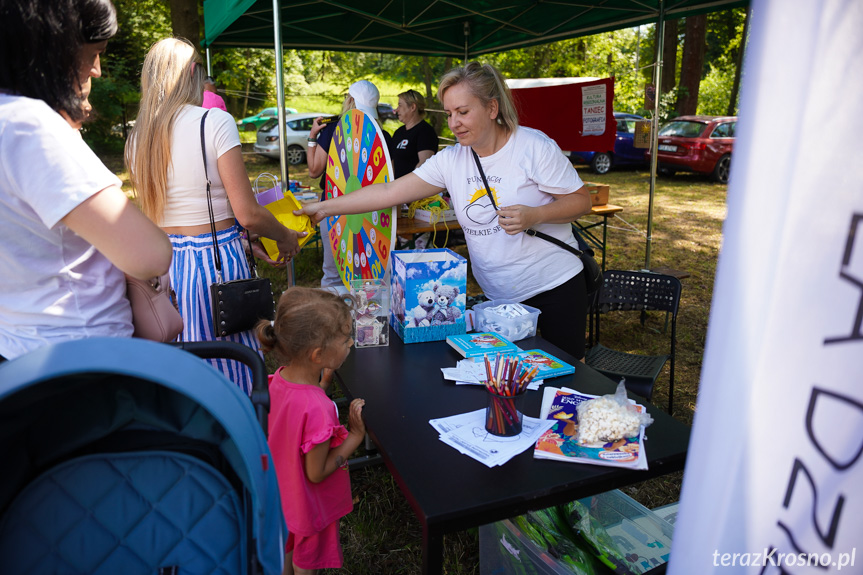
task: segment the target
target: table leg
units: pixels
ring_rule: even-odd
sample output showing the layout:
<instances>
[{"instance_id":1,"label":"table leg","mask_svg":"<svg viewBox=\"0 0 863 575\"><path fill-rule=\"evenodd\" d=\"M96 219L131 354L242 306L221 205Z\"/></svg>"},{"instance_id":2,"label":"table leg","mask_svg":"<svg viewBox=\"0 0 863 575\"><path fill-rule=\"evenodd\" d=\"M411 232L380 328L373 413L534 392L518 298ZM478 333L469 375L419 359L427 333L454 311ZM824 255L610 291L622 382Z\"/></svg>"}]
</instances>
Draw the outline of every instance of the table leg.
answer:
<instances>
[{"instance_id":1,"label":"table leg","mask_svg":"<svg viewBox=\"0 0 863 575\"><path fill-rule=\"evenodd\" d=\"M606 270L606 257L607 235L607 224L608 216L603 216L603 235L601 251L602 251L602 261L601 268L603 272Z\"/></svg>"},{"instance_id":2,"label":"table leg","mask_svg":"<svg viewBox=\"0 0 863 575\"><path fill-rule=\"evenodd\" d=\"M438 575L443 573L443 533L431 528L427 525L423 525L422 570L423 575Z\"/></svg>"}]
</instances>

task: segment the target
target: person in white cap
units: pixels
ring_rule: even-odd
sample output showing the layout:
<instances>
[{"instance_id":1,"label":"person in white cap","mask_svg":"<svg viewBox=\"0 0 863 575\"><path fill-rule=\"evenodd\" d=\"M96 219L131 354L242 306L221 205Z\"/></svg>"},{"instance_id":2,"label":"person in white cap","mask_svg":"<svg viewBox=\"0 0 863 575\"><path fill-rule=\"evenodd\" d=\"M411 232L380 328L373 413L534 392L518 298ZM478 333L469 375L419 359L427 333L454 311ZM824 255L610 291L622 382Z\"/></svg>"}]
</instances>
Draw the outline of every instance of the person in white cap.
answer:
<instances>
[{"instance_id":1,"label":"person in white cap","mask_svg":"<svg viewBox=\"0 0 863 575\"><path fill-rule=\"evenodd\" d=\"M380 97L379 91L373 83L367 80L361 80L352 84L348 91L348 95L353 99L354 107L373 117L376 122L380 123L377 112L377 107ZM349 104L346 97L345 107ZM343 113L350 109L352 108L343 109Z\"/></svg>"},{"instance_id":2,"label":"person in white cap","mask_svg":"<svg viewBox=\"0 0 863 575\"><path fill-rule=\"evenodd\" d=\"M325 169L330 146L338 122L322 124L322 116L315 119L308 138L308 145L307 160L310 178L316 178L320 176L321 200L325 200ZM380 95L378 88L369 80L360 80L351 84L345 97L341 114L343 115L353 109L358 109L372 117L380 127L380 122L377 111ZM327 221L321 221L320 226L320 231L323 242L323 276L321 280L321 287L338 287L343 286L329 243L326 239L328 235ZM392 149L391 135L386 131L382 130L388 149Z\"/></svg>"}]
</instances>

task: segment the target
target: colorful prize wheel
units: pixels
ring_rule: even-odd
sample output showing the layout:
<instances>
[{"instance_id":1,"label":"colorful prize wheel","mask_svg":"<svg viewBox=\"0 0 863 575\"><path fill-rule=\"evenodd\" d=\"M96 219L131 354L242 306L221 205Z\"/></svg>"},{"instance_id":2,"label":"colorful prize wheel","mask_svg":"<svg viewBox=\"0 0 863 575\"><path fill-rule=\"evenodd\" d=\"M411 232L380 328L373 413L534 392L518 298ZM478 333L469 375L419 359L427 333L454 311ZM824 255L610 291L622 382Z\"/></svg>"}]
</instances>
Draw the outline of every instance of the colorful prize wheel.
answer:
<instances>
[{"instance_id":1,"label":"colorful prize wheel","mask_svg":"<svg viewBox=\"0 0 863 575\"><path fill-rule=\"evenodd\" d=\"M353 109L344 115L337 126L329 150L326 173L326 199L334 198L372 184L387 182L392 179L391 162L383 133L374 120L360 110ZM329 240L337 267L346 287L351 288L350 282L355 279L376 279L385 277L391 247L395 237L395 208L388 208L363 214L335 216L326 219L329 229Z\"/></svg>"}]
</instances>

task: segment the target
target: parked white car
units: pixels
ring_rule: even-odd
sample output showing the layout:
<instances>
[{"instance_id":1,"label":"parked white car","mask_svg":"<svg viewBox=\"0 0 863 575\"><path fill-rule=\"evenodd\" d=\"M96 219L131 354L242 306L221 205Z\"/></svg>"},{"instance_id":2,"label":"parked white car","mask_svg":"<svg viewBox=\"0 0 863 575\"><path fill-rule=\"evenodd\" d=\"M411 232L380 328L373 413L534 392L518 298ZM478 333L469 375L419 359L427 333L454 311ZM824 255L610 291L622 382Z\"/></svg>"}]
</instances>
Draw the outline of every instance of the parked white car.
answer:
<instances>
[{"instance_id":1,"label":"parked white car","mask_svg":"<svg viewBox=\"0 0 863 575\"><path fill-rule=\"evenodd\" d=\"M309 136L313 121L317 117L330 115L323 113L298 113L286 115L286 156L289 164L294 165L306 162L307 139ZM266 121L258 130L256 143L253 150L258 154L275 159L279 158L279 135L277 119Z\"/></svg>"}]
</instances>

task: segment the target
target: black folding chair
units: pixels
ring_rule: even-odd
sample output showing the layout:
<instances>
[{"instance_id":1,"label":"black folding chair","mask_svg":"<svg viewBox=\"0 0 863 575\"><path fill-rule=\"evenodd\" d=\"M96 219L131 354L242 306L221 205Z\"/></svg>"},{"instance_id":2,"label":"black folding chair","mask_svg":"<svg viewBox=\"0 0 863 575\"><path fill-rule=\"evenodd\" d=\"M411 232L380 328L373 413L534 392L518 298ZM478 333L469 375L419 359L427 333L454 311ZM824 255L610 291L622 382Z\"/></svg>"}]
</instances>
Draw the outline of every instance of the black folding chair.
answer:
<instances>
[{"instance_id":1,"label":"black folding chair","mask_svg":"<svg viewBox=\"0 0 863 575\"><path fill-rule=\"evenodd\" d=\"M598 293L593 309L599 314L628 311L643 313L647 311L666 311L670 316L670 350L668 354L651 356L624 352L611 349L600 344L600 326L597 316L595 336L596 344L586 352L585 363L613 379L625 378L626 388L650 400L656 381L666 362L670 362L670 375L668 412L672 415L676 340L676 323L682 284L676 277L646 272L607 270L604 274L603 284Z\"/></svg>"}]
</instances>

